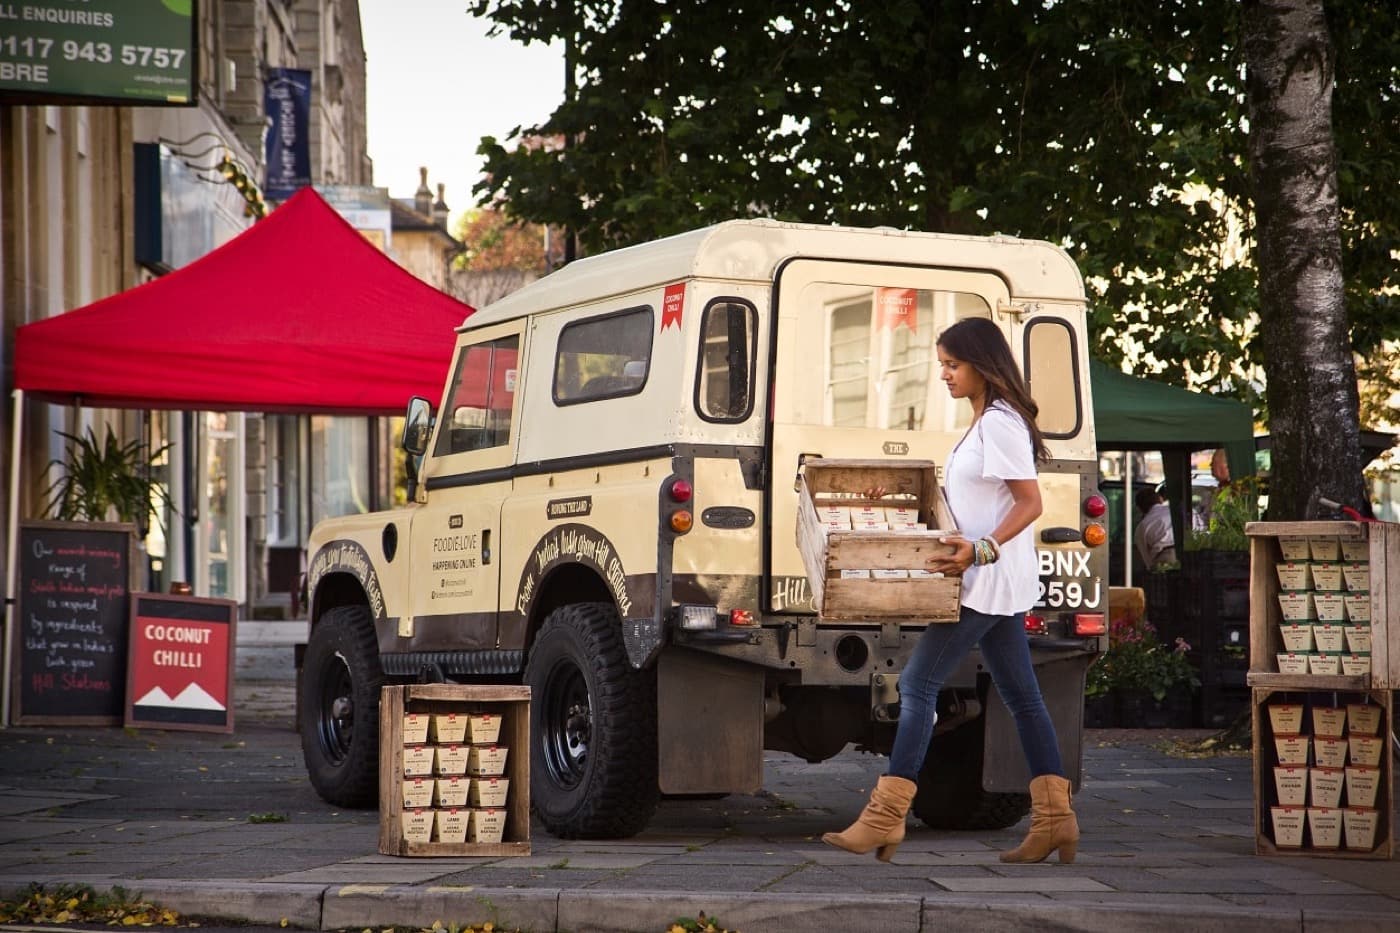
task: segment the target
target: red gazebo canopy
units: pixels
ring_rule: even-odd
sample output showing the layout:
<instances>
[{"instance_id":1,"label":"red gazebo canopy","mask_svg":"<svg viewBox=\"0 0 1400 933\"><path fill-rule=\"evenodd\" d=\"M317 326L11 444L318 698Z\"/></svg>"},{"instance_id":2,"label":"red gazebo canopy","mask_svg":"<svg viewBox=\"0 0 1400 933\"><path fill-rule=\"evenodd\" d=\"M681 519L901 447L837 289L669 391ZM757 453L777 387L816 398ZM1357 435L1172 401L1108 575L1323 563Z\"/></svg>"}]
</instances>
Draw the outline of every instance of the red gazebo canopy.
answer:
<instances>
[{"instance_id":1,"label":"red gazebo canopy","mask_svg":"<svg viewBox=\"0 0 1400 933\"><path fill-rule=\"evenodd\" d=\"M95 407L358 414L400 413L410 396L422 395L436 402L443 391L457 328L474 310L416 278L378 250L308 187L231 241L172 274L66 313L16 329L14 385L36 399Z\"/></svg>"}]
</instances>

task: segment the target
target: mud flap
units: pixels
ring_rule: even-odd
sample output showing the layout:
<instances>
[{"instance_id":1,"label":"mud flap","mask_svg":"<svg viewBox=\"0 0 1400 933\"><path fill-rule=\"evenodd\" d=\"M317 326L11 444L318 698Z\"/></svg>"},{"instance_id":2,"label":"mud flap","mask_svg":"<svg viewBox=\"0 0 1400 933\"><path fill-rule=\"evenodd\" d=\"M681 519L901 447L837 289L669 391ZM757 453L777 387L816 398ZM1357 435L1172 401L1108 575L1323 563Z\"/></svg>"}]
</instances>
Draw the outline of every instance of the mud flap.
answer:
<instances>
[{"instance_id":1,"label":"mud flap","mask_svg":"<svg viewBox=\"0 0 1400 933\"><path fill-rule=\"evenodd\" d=\"M1044 698L1056 731L1060 752L1066 775L1078 790L1082 777L1082 750L1085 673L1096 656L1084 654L1076 654L1037 664L1035 668ZM988 690L982 777L983 789L989 792L1025 793L1030 777L1012 715L993 686Z\"/></svg>"},{"instance_id":2,"label":"mud flap","mask_svg":"<svg viewBox=\"0 0 1400 933\"><path fill-rule=\"evenodd\" d=\"M751 793L758 790L762 784L763 744L764 675L760 668L695 651L672 647L664 650L657 662L659 787L663 794Z\"/></svg>"}]
</instances>

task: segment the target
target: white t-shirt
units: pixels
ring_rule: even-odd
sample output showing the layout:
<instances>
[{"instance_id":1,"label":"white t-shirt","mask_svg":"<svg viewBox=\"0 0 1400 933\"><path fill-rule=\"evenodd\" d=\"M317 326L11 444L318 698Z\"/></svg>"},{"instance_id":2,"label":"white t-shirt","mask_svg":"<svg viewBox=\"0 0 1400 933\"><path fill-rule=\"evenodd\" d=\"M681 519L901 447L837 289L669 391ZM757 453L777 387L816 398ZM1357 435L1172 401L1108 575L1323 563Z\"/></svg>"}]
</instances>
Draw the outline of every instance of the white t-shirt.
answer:
<instances>
[{"instance_id":1,"label":"white t-shirt","mask_svg":"<svg viewBox=\"0 0 1400 933\"><path fill-rule=\"evenodd\" d=\"M1140 556L1145 566L1150 569L1160 560L1164 559L1163 552L1171 551L1173 553L1165 559L1174 560L1174 535L1171 512L1169 504L1158 502L1142 518L1135 532L1135 542Z\"/></svg>"},{"instance_id":2,"label":"white t-shirt","mask_svg":"<svg viewBox=\"0 0 1400 933\"><path fill-rule=\"evenodd\" d=\"M1015 503L1005 481L1038 478L1029 431L1023 418L1003 402L994 402L953 450L944 469L947 500L962 536L974 541L993 532ZM1039 569L1034 543L1033 524L1000 546L1000 559L992 564L969 567L963 574L961 603L971 609L993 615L1011 615L1031 609L1039 598Z\"/></svg>"}]
</instances>

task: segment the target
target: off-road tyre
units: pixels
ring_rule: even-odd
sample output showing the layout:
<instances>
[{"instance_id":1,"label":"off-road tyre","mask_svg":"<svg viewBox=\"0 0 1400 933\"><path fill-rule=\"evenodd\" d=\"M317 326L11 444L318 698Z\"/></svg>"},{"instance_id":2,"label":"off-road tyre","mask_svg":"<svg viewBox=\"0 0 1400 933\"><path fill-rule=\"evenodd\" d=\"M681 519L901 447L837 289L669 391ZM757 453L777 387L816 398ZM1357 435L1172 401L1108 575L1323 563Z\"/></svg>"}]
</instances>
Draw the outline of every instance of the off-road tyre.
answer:
<instances>
[{"instance_id":1,"label":"off-road tyre","mask_svg":"<svg viewBox=\"0 0 1400 933\"><path fill-rule=\"evenodd\" d=\"M635 835L648 824L659 801L654 671L633 671L627 659L616 610L609 604L576 604L558 608L547 617L532 647L524 676L531 689L531 747L530 788L532 807L547 831L560 838L623 838Z\"/></svg>"},{"instance_id":2,"label":"off-road tyre","mask_svg":"<svg viewBox=\"0 0 1400 933\"><path fill-rule=\"evenodd\" d=\"M302 668L298 723L304 758L311 783L319 795L331 805L349 808L370 808L378 805L379 733L379 697L384 680L374 627L368 608L361 606L347 606L330 609L312 629Z\"/></svg>"},{"instance_id":3,"label":"off-road tyre","mask_svg":"<svg viewBox=\"0 0 1400 933\"><path fill-rule=\"evenodd\" d=\"M983 721L979 719L935 738L931 745L920 775L912 809L915 815L931 828L952 830L990 830L1007 828L1016 825L1030 812L1029 794L988 792L982 788Z\"/></svg>"}]
</instances>

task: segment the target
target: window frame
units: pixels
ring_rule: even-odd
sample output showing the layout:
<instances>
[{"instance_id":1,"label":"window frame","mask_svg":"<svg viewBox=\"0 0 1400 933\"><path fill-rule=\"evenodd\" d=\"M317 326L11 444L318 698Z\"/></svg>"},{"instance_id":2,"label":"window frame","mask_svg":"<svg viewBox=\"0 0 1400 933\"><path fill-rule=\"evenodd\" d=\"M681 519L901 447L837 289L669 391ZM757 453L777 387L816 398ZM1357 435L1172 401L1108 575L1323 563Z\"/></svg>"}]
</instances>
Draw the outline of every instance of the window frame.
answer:
<instances>
[{"instance_id":1,"label":"window frame","mask_svg":"<svg viewBox=\"0 0 1400 933\"><path fill-rule=\"evenodd\" d=\"M1046 315L1035 317L1026 322L1022 335L1022 375L1028 387L1034 388L1031 370L1033 356L1031 350L1032 333L1039 324L1056 325L1064 329L1067 335L1070 360L1070 372L1074 393L1075 417L1072 429L1067 432L1054 432L1041 429L1043 438L1061 440L1075 438L1083 431L1085 424L1085 406L1083 380L1079 368L1079 349L1074 328L1068 320L1055 316Z\"/></svg>"},{"instance_id":2,"label":"window frame","mask_svg":"<svg viewBox=\"0 0 1400 933\"><path fill-rule=\"evenodd\" d=\"M758 311L752 301L736 296L717 296L707 301L702 313L696 342L696 371L693 389L693 407L697 415L702 421L719 424L735 424L744 422L751 417L755 408L756 382L756 372L758 353ZM702 379L705 374L705 357L707 325L712 311L721 304L742 306L748 316L749 330L747 402L742 414L721 417L708 414L702 402L701 389Z\"/></svg>"},{"instance_id":3,"label":"window frame","mask_svg":"<svg viewBox=\"0 0 1400 933\"><path fill-rule=\"evenodd\" d=\"M642 393L649 381L651 365L655 356L655 309L649 304L640 304L572 321L560 328L555 344L551 376L551 399L556 407L564 407L638 395ZM567 398L561 398L559 394L559 376L562 348L566 335L572 329L620 317L643 313L648 317L646 368L636 386L623 388L595 395Z\"/></svg>"},{"instance_id":4,"label":"window frame","mask_svg":"<svg viewBox=\"0 0 1400 933\"><path fill-rule=\"evenodd\" d=\"M481 335L479 339L458 348L444 396L442 411L438 412L434 435L429 452L433 460L438 461L451 458L511 450L516 428L518 399L520 394L519 378L524 351L522 335L517 329ZM452 417L454 413L462 370L472 352L490 346L492 357L505 348L494 345L514 340L516 357L516 386L511 390L510 423L502 442L460 450L444 449L450 438ZM492 399L491 387L488 383L487 402Z\"/></svg>"}]
</instances>

